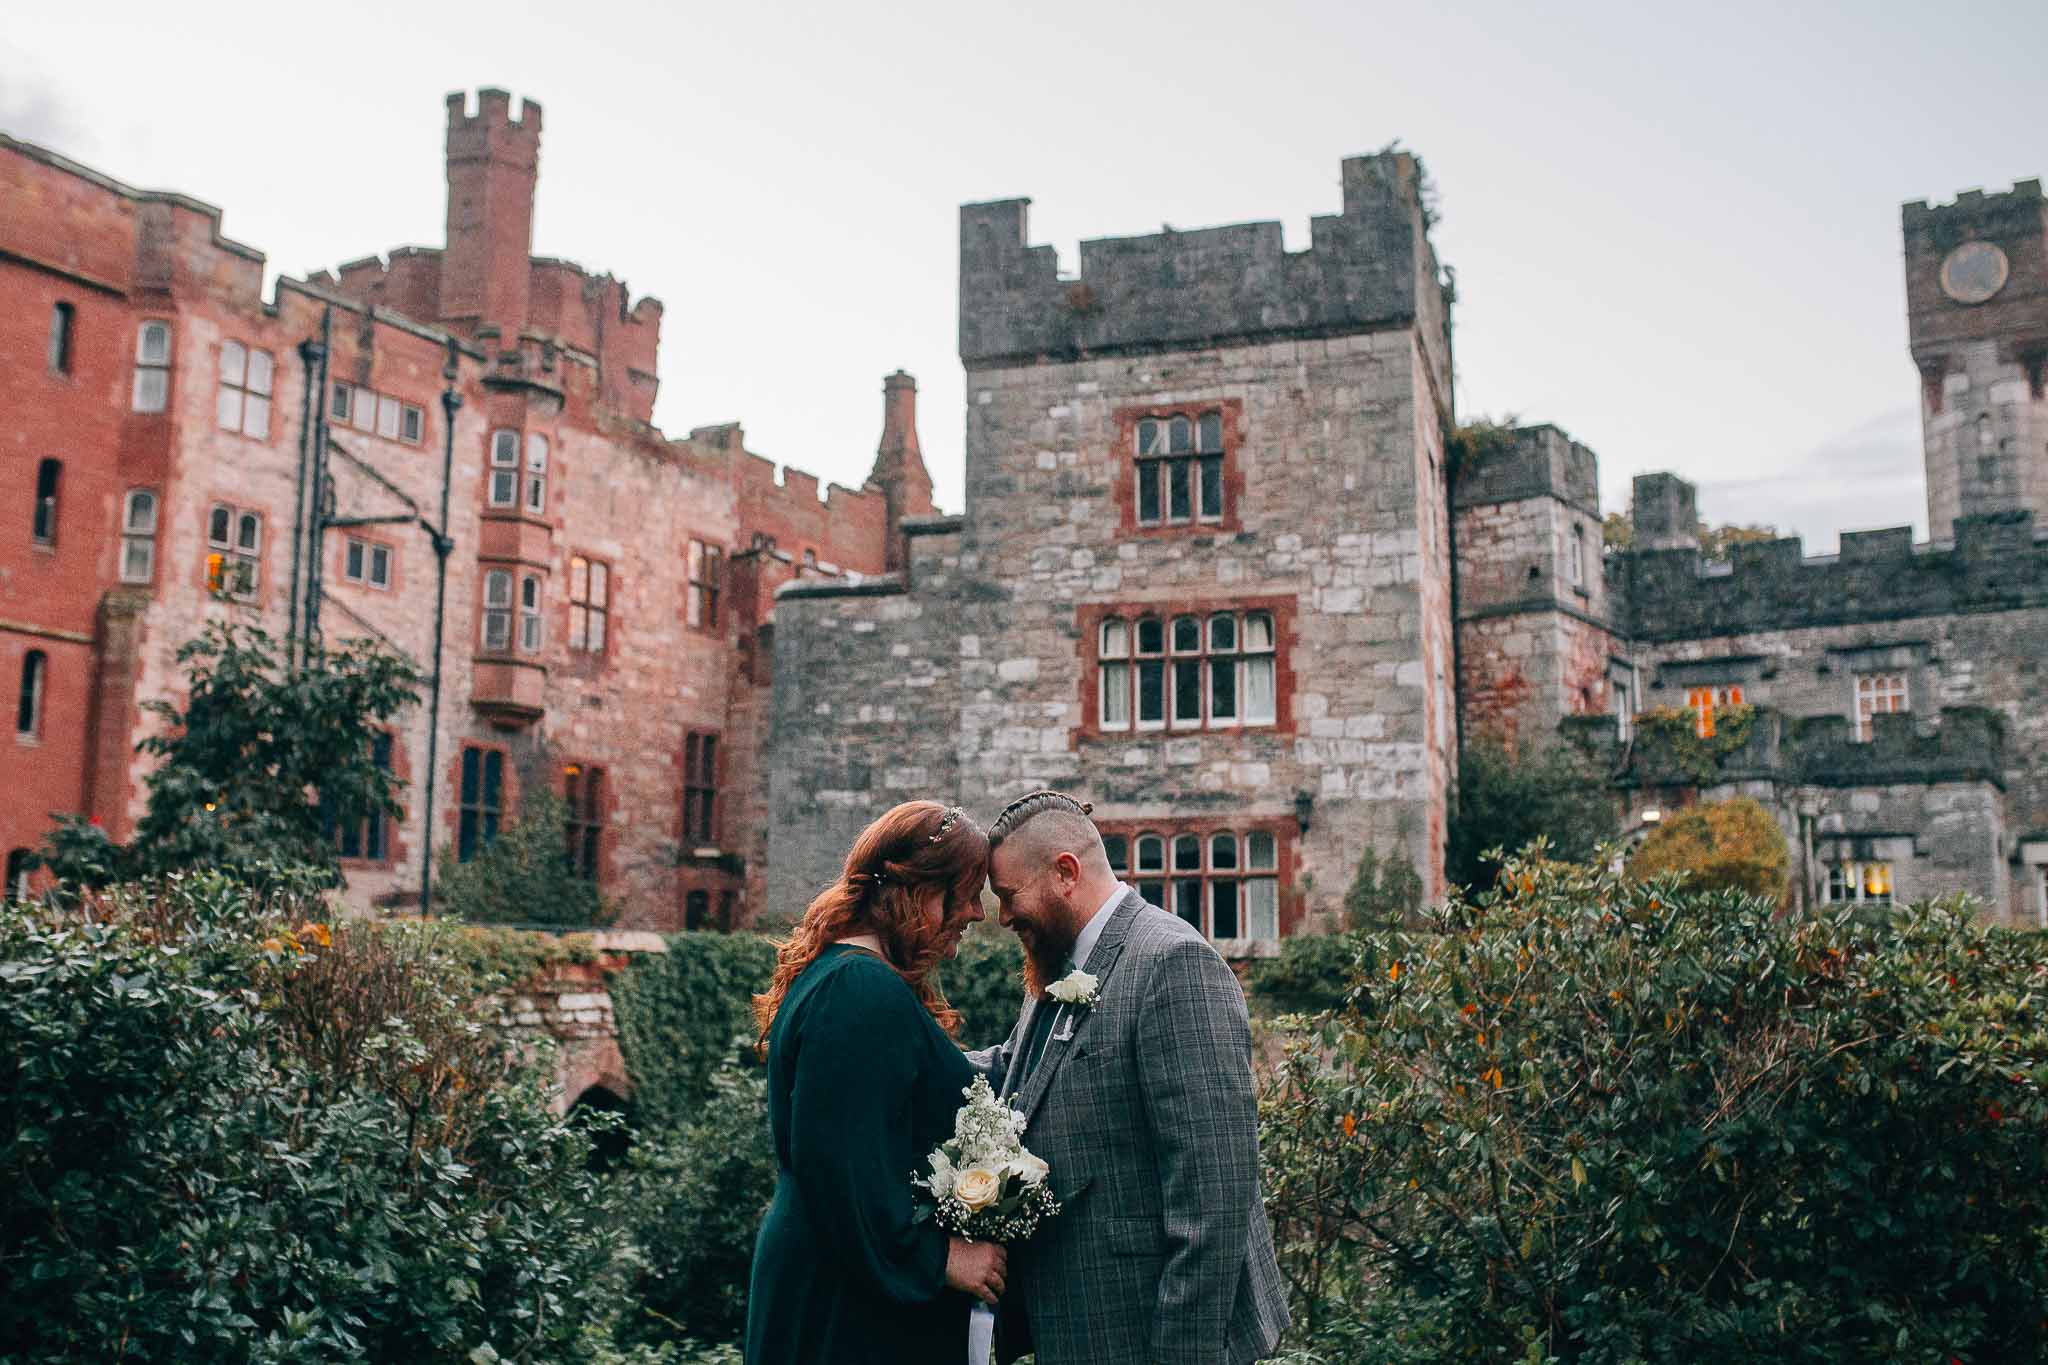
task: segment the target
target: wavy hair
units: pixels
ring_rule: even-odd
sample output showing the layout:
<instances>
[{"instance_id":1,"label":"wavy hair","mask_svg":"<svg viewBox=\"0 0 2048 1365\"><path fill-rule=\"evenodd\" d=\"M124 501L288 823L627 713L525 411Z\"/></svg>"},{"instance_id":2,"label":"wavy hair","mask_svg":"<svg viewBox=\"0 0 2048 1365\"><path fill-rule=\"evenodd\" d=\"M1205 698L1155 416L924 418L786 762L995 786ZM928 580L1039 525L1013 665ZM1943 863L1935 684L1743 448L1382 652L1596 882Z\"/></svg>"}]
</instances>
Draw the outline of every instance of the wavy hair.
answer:
<instances>
[{"instance_id":1,"label":"wavy hair","mask_svg":"<svg viewBox=\"0 0 2048 1365\"><path fill-rule=\"evenodd\" d=\"M770 1027L791 985L830 943L854 935L874 932L881 941L886 961L912 989L923 1006L949 1035L956 1034L961 1015L948 1005L936 978L949 905L961 898L978 896L987 872L988 842L980 827L960 809L922 800L902 803L877 818L854 840L839 878L812 901L788 938L777 942L777 965L768 990L751 998L759 1031L758 1046L765 1053Z\"/></svg>"}]
</instances>

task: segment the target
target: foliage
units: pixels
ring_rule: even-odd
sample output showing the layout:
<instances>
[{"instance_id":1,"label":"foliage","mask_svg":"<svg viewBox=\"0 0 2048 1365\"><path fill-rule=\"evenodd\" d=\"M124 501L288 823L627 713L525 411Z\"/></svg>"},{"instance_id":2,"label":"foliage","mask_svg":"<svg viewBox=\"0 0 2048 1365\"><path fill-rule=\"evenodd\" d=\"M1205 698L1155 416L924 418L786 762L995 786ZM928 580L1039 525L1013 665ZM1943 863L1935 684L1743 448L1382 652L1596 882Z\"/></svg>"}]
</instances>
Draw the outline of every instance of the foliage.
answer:
<instances>
[{"instance_id":1,"label":"foliage","mask_svg":"<svg viewBox=\"0 0 2048 1365\"><path fill-rule=\"evenodd\" d=\"M755 934L690 931L668 937L666 953L640 955L612 979L611 992L622 1054L633 1081L635 1118L645 1126L682 1128L695 1121L715 1092L713 1077L724 1064L751 1055L756 1031L750 997L766 988L774 971L774 944Z\"/></svg>"},{"instance_id":2,"label":"foliage","mask_svg":"<svg viewBox=\"0 0 2048 1365\"><path fill-rule=\"evenodd\" d=\"M582 928L611 924L618 910L603 899L595 882L578 874L568 861L566 841L568 810L564 799L543 784L535 783L523 795L518 820L507 824L467 862L459 861L452 847L444 849L437 860L441 873L435 894L444 914L467 923Z\"/></svg>"},{"instance_id":3,"label":"foliage","mask_svg":"<svg viewBox=\"0 0 2048 1365\"><path fill-rule=\"evenodd\" d=\"M2048 1273L2048 941L1984 925L1965 902L1922 906L1882 921L1784 916L1773 901L1614 876L1598 868L1510 858L1494 892L1433 910L1432 932L1366 934L1347 1010L1299 1033L1261 1098L1267 1198L1294 1302L1296 1360L1366 1362L1422 1359L1787 1362L1914 1359L1983 1361L2043 1358Z\"/></svg>"},{"instance_id":4,"label":"foliage","mask_svg":"<svg viewBox=\"0 0 2048 1365\"><path fill-rule=\"evenodd\" d=\"M1715 779L1727 759L1746 745L1755 725L1755 707L1742 702L1711 708L1711 733L1700 735L1700 712L1688 707L1661 707L1644 710L1635 716L1636 746L1652 764L1663 763L1675 767L1699 784Z\"/></svg>"},{"instance_id":5,"label":"foliage","mask_svg":"<svg viewBox=\"0 0 2048 1365\"><path fill-rule=\"evenodd\" d=\"M1783 904L1789 894L1787 845L1782 831L1766 809L1751 798L1738 798L1700 805L1668 814L1629 859L1629 874L1641 880L1677 873L1696 891L1735 890Z\"/></svg>"},{"instance_id":6,"label":"foliage","mask_svg":"<svg viewBox=\"0 0 2048 1365\"><path fill-rule=\"evenodd\" d=\"M164 699L142 703L163 725L137 747L164 760L148 777L149 802L134 839L135 870L148 875L198 867L231 871L252 884L270 884L280 868L318 868L330 884L339 880L334 828L377 814L398 817L398 780L374 761L375 730L417 699L417 673L409 662L365 640L331 651L310 645L302 664L292 669L261 629L215 622L178 650L177 661L187 668L187 700L183 711Z\"/></svg>"},{"instance_id":7,"label":"foliage","mask_svg":"<svg viewBox=\"0 0 2048 1365\"><path fill-rule=\"evenodd\" d=\"M1362 854L1352 882L1344 897L1347 926L1356 929L1388 927L1403 923L1419 911L1426 897L1426 890L1420 877L1406 857L1396 854L1383 858L1369 846Z\"/></svg>"},{"instance_id":8,"label":"foliage","mask_svg":"<svg viewBox=\"0 0 2048 1365\"><path fill-rule=\"evenodd\" d=\"M1003 1042L1016 1025L1023 1005L1022 952L1015 937L1008 932L983 929L964 937L957 957L940 968L940 977L948 1003L962 1015L957 1041L966 1049L986 1048Z\"/></svg>"},{"instance_id":9,"label":"foliage","mask_svg":"<svg viewBox=\"0 0 2048 1365\"><path fill-rule=\"evenodd\" d=\"M729 1063L713 1073L697 1117L680 1127L647 1134L633 1148L625 1180L630 1189L630 1225L641 1265L630 1296L636 1306L618 1324L621 1339L653 1344L691 1338L712 1341L737 1340L743 1330L754 1240L777 1181L776 1161L770 1144L764 1081L760 1070Z\"/></svg>"},{"instance_id":10,"label":"foliage","mask_svg":"<svg viewBox=\"0 0 2048 1365\"><path fill-rule=\"evenodd\" d=\"M523 983L558 964L596 964L602 955L592 934L562 934L498 926L442 923L437 947L460 971L460 977L475 992L499 991Z\"/></svg>"},{"instance_id":11,"label":"foliage","mask_svg":"<svg viewBox=\"0 0 2048 1365\"><path fill-rule=\"evenodd\" d=\"M1766 542L1777 539L1779 534L1776 528L1759 524L1711 524L1701 521L1696 524L1695 535L1704 559L1709 562L1726 562L1732 558L1733 548L1739 544ZM1632 512L1609 512L1603 519L1603 543L1608 549L1627 550L1632 546L1633 525Z\"/></svg>"},{"instance_id":12,"label":"foliage","mask_svg":"<svg viewBox=\"0 0 2048 1365\"><path fill-rule=\"evenodd\" d=\"M1460 758L1457 806L1446 835L1446 878L1474 893L1491 888L1498 871L1491 850L1518 851L1539 837L1547 840L1554 857L1579 862L1619 832L1619 810L1602 777L1581 753L1560 742L1516 753L1492 737L1476 736L1466 744Z\"/></svg>"},{"instance_id":13,"label":"foliage","mask_svg":"<svg viewBox=\"0 0 2048 1365\"><path fill-rule=\"evenodd\" d=\"M579 1360L582 1329L607 1317L620 1275L609 1194L584 1170L591 1144L580 1126L556 1119L534 1074L511 1072L455 992L425 930L326 925L315 902L291 894L259 895L219 874L188 874L87 899L82 915L22 904L0 912L0 1348L19 1359L283 1361L528 1359Z\"/></svg>"},{"instance_id":14,"label":"foliage","mask_svg":"<svg viewBox=\"0 0 2048 1365\"><path fill-rule=\"evenodd\" d=\"M33 857L36 864L52 873L58 900L74 905L82 891L106 887L133 876L133 858L129 849L112 841L98 822L67 813L55 814L55 825Z\"/></svg>"},{"instance_id":15,"label":"foliage","mask_svg":"<svg viewBox=\"0 0 2048 1365\"><path fill-rule=\"evenodd\" d=\"M1319 1013L1342 1006L1354 975L1359 942L1355 934L1325 934L1301 933L1282 939L1278 956L1255 960L1249 969L1248 996L1265 1013ZM1377 927L1391 927L1384 920Z\"/></svg>"}]
</instances>

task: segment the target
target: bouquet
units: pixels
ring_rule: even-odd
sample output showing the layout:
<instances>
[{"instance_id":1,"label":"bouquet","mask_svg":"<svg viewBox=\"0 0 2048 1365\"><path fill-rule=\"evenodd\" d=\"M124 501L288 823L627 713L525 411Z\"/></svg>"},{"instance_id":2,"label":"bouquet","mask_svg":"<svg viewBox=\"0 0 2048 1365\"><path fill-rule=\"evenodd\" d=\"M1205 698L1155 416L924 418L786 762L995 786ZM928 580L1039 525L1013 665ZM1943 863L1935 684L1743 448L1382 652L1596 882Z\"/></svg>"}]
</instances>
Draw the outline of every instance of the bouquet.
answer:
<instances>
[{"instance_id":1,"label":"bouquet","mask_svg":"<svg viewBox=\"0 0 2048 1365\"><path fill-rule=\"evenodd\" d=\"M979 1074L962 1092L967 1102L956 1114L954 1135L929 1154L930 1175L912 1178L913 1185L929 1194L931 1203L919 1210L949 1232L969 1240L1007 1244L1030 1237L1042 1221L1057 1215L1061 1208L1048 1186L1049 1165L1022 1146L1025 1116L999 1100Z\"/></svg>"},{"instance_id":2,"label":"bouquet","mask_svg":"<svg viewBox=\"0 0 2048 1365\"><path fill-rule=\"evenodd\" d=\"M1057 1215L1061 1209L1048 1184L1049 1165L1022 1146L1026 1117L997 1098L982 1075L961 1091L967 1102L956 1114L954 1135L929 1154L930 1175L912 1175L912 1185L929 1195L929 1202L919 1202L917 1218L931 1217L949 1233L969 1240L1004 1244L1029 1238L1043 1221ZM967 1353L968 1365L987 1365L992 1356L994 1317L989 1308L977 1302L970 1313Z\"/></svg>"}]
</instances>

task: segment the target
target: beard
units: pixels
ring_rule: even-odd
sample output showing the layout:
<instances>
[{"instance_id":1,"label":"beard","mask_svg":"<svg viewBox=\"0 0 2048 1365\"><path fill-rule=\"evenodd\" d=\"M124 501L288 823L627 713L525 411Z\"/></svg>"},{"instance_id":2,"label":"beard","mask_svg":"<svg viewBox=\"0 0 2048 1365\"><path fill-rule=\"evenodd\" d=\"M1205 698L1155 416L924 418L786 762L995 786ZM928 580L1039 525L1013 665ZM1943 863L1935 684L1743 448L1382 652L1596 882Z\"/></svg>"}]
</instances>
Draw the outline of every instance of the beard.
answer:
<instances>
[{"instance_id":1,"label":"beard","mask_svg":"<svg viewBox=\"0 0 2048 1365\"><path fill-rule=\"evenodd\" d=\"M1024 952L1023 977L1027 991L1033 996L1042 996L1046 987L1065 975L1067 963L1075 942L1071 935L1063 937L1035 926L1028 927L1020 922L1014 928Z\"/></svg>"}]
</instances>

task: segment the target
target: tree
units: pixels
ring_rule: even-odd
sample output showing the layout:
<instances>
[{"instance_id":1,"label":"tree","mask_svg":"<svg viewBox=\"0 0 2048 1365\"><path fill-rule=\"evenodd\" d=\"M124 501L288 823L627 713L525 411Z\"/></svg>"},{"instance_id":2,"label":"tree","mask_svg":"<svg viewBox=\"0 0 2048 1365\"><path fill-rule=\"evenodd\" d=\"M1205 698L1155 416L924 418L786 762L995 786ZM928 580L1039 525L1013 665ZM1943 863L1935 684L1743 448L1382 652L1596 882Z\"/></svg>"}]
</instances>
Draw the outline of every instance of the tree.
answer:
<instances>
[{"instance_id":1,"label":"tree","mask_svg":"<svg viewBox=\"0 0 2048 1365\"><path fill-rule=\"evenodd\" d=\"M1714 525L1701 521L1696 524L1695 534L1704 558L1710 562L1724 562L1730 559L1734 545L1767 541L1779 538L1777 529L1767 525L1726 523ZM1623 512L1610 512L1602 519L1603 541L1606 548L1625 551L1631 547L1633 535L1632 514Z\"/></svg>"},{"instance_id":2,"label":"tree","mask_svg":"<svg viewBox=\"0 0 2048 1365\"><path fill-rule=\"evenodd\" d=\"M1581 753L1557 741L1535 751L1513 752L1497 739L1481 736L1468 741L1460 760L1457 810L1447 831L1446 874L1449 880L1476 893L1493 885L1496 867L1485 855L1496 848L1513 853L1541 836L1548 841L1553 856L1572 862L1589 858L1597 845L1619 834L1619 811L1603 777Z\"/></svg>"},{"instance_id":3,"label":"tree","mask_svg":"<svg viewBox=\"0 0 2048 1365\"><path fill-rule=\"evenodd\" d=\"M158 875L190 868L214 868L254 882L271 882L291 868L310 872L317 883L340 881L334 829L372 816L397 817L401 783L374 759L378 728L417 699L418 674L410 662L368 641L354 641L335 651L312 646L296 669L281 659L271 638L260 629L216 622L178 651L177 661L188 668L188 700L182 710L167 700L146 701L141 709L161 719L164 727L136 747L164 760L146 779L150 800L130 847L120 851L76 820L64 823L39 854L61 880L68 872L99 884L130 875Z\"/></svg>"},{"instance_id":4,"label":"tree","mask_svg":"<svg viewBox=\"0 0 2048 1365\"><path fill-rule=\"evenodd\" d=\"M1629 874L1643 881L1668 873L1684 874L1689 888L1697 891L1736 890L1784 905L1788 892L1788 848L1782 831L1763 805L1747 797L1689 807L1664 819L1629 859Z\"/></svg>"},{"instance_id":5,"label":"tree","mask_svg":"<svg viewBox=\"0 0 2048 1365\"><path fill-rule=\"evenodd\" d=\"M568 861L566 837L567 805L554 791L536 783L525 790L517 821L506 825L466 863L458 860L452 847L443 849L437 860L441 871L436 896L445 914L468 923L583 928L609 924L616 909L604 901L593 881L578 874Z\"/></svg>"},{"instance_id":6,"label":"tree","mask_svg":"<svg viewBox=\"0 0 2048 1365\"><path fill-rule=\"evenodd\" d=\"M1425 899L1425 886L1409 860L1398 854L1384 858L1369 846L1361 855L1354 877L1344 896L1347 927L1354 929L1374 929L1400 925L1420 909Z\"/></svg>"}]
</instances>

